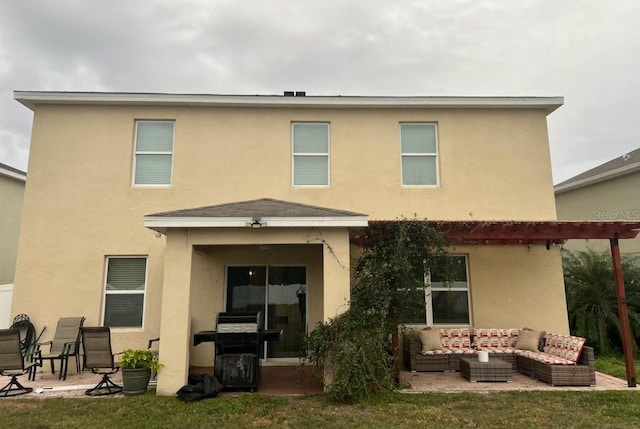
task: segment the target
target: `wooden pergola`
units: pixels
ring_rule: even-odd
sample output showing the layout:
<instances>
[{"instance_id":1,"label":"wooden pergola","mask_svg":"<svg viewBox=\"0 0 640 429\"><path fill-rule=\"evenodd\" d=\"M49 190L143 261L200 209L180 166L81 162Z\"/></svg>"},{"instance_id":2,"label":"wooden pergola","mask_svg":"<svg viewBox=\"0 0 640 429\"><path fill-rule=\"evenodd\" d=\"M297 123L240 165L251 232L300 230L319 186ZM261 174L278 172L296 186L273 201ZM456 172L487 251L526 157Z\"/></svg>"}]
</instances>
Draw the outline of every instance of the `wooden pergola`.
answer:
<instances>
[{"instance_id":1,"label":"wooden pergola","mask_svg":"<svg viewBox=\"0 0 640 429\"><path fill-rule=\"evenodd\" d=\"M632 343L627 304L619 246L619 239L634 239L640 232L640 222L615 221L605 222L575 221L533 221L529 222L517 221L429 221L444 233L449 241L467 244L490 245L544 245L549 249L552 244L563 244L570 239L608 239L610 243L614 277L627 381L629 387L636 387L636 382Z\"/></svg>"}]
</instances>

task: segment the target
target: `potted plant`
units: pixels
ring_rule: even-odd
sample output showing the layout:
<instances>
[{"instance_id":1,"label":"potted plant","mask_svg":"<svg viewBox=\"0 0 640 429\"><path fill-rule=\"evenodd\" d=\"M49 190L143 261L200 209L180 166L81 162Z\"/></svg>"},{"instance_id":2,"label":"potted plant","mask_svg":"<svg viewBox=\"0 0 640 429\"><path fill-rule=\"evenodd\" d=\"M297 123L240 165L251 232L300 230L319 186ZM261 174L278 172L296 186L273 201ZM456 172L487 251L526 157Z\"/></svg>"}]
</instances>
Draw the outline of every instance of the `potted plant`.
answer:
<instances>
[{"instance_id":1,"label":"potted plant","mask_svg":"<svg viewBox=\"0 0 640 429\"><path fill-rule=\"evenodd\" d=\"M122 369L123 387L123 391L124 395L129 396L141 395L146 392L151 375L156 373L162 365L159 363L158 356L148 349L126 349L121 355L119 365Z\"/></svg>"}]
</instances>

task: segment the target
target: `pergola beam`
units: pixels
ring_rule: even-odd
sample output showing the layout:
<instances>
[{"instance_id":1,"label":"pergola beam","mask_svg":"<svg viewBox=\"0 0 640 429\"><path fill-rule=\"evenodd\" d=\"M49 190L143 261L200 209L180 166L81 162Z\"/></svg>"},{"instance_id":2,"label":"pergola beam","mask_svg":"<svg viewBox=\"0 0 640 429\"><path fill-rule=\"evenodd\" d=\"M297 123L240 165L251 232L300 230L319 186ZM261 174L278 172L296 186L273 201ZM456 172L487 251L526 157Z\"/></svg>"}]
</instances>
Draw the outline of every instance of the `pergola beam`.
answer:
<instances>
[{"instance_id":1,"label":"pergola beam","mask_svg":"<svg viewBox=\"0 0 640 429\"><path fill-rule=\"evenodd\" d=\"M449 239L476 240L508 240L525 242L530 241L543 242L547 240L554 242L563 242L569 239L610 239L616 236L621 239L635 238L638 234L640 227L640 222L593 222L553 221L522 222L516 221L432 221L431 223L441 228Z\"/></svg>"}]
</instances>

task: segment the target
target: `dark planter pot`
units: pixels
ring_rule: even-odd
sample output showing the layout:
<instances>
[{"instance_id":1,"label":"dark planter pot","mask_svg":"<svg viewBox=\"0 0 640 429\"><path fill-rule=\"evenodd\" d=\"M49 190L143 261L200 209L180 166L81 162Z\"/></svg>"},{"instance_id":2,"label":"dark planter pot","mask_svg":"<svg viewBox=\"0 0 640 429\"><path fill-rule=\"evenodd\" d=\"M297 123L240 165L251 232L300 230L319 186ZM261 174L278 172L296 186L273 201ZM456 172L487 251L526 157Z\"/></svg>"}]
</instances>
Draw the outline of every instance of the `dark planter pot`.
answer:
<instances>
[{"instance_id":1,"label":"dark planter pot","mask_svg":"<svg viewBox=\"0 0 640 429\"><path fill-rule=\"evenodd\" d=\"M151 375L151 370L148 368L137 368L133 369L127 368L122 368L123 390L124 396L131 396L142 395L146 393Z\"/></svg>"}]
</instances>

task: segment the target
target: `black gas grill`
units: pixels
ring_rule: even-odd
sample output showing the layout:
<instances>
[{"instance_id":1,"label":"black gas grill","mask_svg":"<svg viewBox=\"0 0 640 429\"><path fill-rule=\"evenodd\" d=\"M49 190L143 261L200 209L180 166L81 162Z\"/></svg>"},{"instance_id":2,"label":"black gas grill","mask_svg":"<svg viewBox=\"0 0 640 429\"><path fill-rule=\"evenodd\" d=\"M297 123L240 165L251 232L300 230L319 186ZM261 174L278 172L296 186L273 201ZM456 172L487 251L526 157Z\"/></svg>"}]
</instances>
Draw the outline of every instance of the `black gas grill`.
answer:
<instances>
[{"instance_id":1,"label":"black gas grill","mask_svg":"<svg viewBox=\"0 0 640 429\"><path fill-rule=\"evenodd\" d=\"M226 312L217 315L216 331L202 331L194 334L194 346L204 342L215 342L215 351L214 374L224 387L228 388L257 390L259 378L259 359L262 354L264 341L280 341L281 330L263 330L261 312Z\"/></svg>"}]
</instances>

